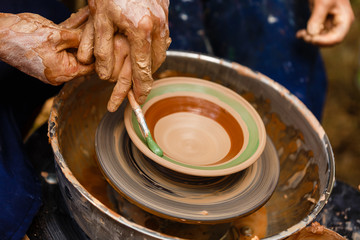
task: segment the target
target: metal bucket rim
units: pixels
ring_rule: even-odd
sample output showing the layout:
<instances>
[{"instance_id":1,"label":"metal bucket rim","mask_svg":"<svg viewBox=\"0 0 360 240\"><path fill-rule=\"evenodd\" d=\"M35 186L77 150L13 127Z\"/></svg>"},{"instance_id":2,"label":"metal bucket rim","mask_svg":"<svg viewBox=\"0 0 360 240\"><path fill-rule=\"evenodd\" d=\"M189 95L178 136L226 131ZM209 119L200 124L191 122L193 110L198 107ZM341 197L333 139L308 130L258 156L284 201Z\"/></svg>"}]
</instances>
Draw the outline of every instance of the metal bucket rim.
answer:
<instances>
[{"instance_id":1,"label":"metal bucket rim","mask_svg":"<svg viewBox=\"0 0 360 240\"><path fill-rule=\"evenodd\" d=\"M222 65L228 68L236 70L240 68L249 77L254 78L266 84L294 104L294 105L310 123L312 128L319 136L323 143L326 150L326 156L328 163L328 178L323 192L321 193L318 201L308 216L303 219L289 228L275 235L263 239L269 240L285 238L299 231L311 223L327 203L334 185L335 179L335 161L333 152L328 138L322 126L313 114L299 99L283 86L266 76L240 64L200 53L181 51L173 51L167 51L167 57L183 57L191 59L197 59ZM174 239L130 221L118 214L112 211L106 206L90 194L79 182L72 173L61 153L58 145L56 120L58 115L57 111L61 106L60 96L62 92L70 90L72 92L74 88L71 90L70 86L71 82L65 84L56 98L50 112L48 132L49 139L54 153L56 162L67 179L80 193L84 197L96 207L115 220L135 230L156 238L163 239ZM78 83L80 86L84 79Z\"/></svg>"}]
</instances>

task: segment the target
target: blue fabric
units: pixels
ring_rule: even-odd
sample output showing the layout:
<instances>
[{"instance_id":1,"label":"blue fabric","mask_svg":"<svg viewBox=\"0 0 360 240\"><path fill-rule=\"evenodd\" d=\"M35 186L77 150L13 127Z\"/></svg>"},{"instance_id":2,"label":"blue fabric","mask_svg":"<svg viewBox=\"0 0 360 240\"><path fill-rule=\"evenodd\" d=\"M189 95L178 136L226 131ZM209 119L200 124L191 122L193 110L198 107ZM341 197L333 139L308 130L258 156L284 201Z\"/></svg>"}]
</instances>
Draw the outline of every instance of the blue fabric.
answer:
<instances>
[{"instance_id":1,"label":"blue fabric","mask_svg":"<svg viewBox=\"0 0 360 240\"><path fill-rule=\"evenodd\" d=\"M19 239L23 238L34 216L38 210L41 204L41 187L35 173L32 168L25 155L23 149L21 136L14 121L11 110L7 107L0 105L0 207L1 211L0 218L0 239Z\"/></svg>"},{"instance_id":2,"label":"blue fabric","mask_svg":"<svg viewBox=\"0 0 360 240\"><path fill-rule=\"evenodd\" d=\"M23 148L22 136L20 131L24 126L26 121L38 106L47 98L56 92L57 88L44 84L38 80L33 78L2 62L0 62L0 155L0 239L5 240L9 239L14 240L22 239L31 223L33 218L41 205L41 188L37 174L32 167L25 154ZM39 14L57 23L61 22L71 15L70 13L60 2L51 0L14 0L10 1L6 0L0 0L0 12L11 13L31 12Z\"/></svg>"},{"instance_id":3,"label":"blue fabric","mask_svg":"<svg viewBox=\"0 0 360 240\"><path fill-rule=\"evenodd\" d=\"M13 14L27 12L34 13L38 14L56 23L60 23L70 16L70 11L62 4L60 0L10 0L12 1L6 0L0 0L0 12L7 13L15 13Z\"/></svg>"},{"instance_id":4,"label":"blue fabric","mask_svg":"<svg viewBox=\"0 0 360 240\"><path fill-rule=\"evenodd\" d=\"M171 49L190 51L205 52L209 52L205 44L206 40L205 31L202 18L203 18L203 10L202 5L200 1L182 1L174 0L170 1L169 12L169 22L170 34L172 41L170 48Z\"/></svg>"},{"instance_id":5,"label":"blue fabric","mask_svg":"<svg viewBox=\"0 0 360 240\"><path fill-rule=\"evenodd\" d=\"M169 49L182 50L190 50L209 54L240 63L266 75L283 85L301 100L314 114L320 121L326 92L326 77L324 68L318 48L297 39L295 35L298 30L304 28L310 15L307 1L287 0L275 0L269 1L261 0L173 0L170 3L169 23L171 36L173 41Z\"/></svg>"}]
</instances>

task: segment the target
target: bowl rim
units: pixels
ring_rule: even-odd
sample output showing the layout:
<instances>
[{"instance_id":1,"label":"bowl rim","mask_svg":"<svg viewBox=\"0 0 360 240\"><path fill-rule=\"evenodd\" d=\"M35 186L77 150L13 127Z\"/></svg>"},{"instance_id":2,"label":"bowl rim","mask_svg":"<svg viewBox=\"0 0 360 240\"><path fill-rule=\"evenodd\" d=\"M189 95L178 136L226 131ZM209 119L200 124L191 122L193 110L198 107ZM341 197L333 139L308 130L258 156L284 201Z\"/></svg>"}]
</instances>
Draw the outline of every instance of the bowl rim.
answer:
<instances>
[{"instance_id":1,"label":"bowl rim","mask_svg":"<svg viewBox=\"0 0 360 240\"><path fill-rule=\"evenodd\" d=\"M162 100L173 97L181 97L185 96L185 97L189 96L190 97L199 98L203 100L208 101L217 105L230 114L238 124L241 129L243 138L243 142L239 152L233 157L224 162L215 164L211 164L211 166L215 166L224 164L231 161L236 158L245 151L246 147L249 143L249 132L246 123L234 109L230 108L224 103L217 101L215 97L200 93L195 94L188 92L178 92L176 93L165 93L160 96L156 96L149 100L143 107L143 112L145 113L152 107L151 103L155 103L159 100ZM137 124L135 120L135 115L132 119L132 124L138 128ZM141 134L138 130L137 135ZM156 134L152 135L155 139ZM207 117L200 115L202 117L207 118ZM160 97L165 96L164 99ZM193 114L192 112L188 114ZM176 112L176 114L180 112Z\"/></svg>"},{"instance_id":2,"label":"bowl rim","mask_svg":"<svg viewBox=\"0 0 360 240\"><path fill-rule=\"evenodd\" d=\"M201 176L222 176L238 172L250 166L260 157L264 150L266 143L266 132L264 124L260 116L252 105L236 92L217 83L197 78L189 77L169 77L154 81L152 90L143 106L146 111L148 103L159 94L163 94L171 86L175 86L176 90L169 90L180 93L189 91L191 92L209 94L200 91L205 90L217 95L210 95L223 103L228 105L233 109L234 106L230 106L230 103L237 103L236 107L241 108L234 111L239 114L241 119L247 124L253 124L254 131L247 125L249 133L249 138L254 139L248 141L243 152L243 146L235 157L224 163L212 166L196 166L179 162L166 156L160 157L153 153L147 146L138 126L135 116L129 103L127 106L124 115L124 120L126 129L131 139L138 149L148 157L157 163L172 170L190 175ZM247 155L253 146L255 149L249 157ZM238 111L242 111L243 117ZM244 118L248 118L245 122ZM193 88L198 87L202 89Z\"/></svg>"}]
</instances>

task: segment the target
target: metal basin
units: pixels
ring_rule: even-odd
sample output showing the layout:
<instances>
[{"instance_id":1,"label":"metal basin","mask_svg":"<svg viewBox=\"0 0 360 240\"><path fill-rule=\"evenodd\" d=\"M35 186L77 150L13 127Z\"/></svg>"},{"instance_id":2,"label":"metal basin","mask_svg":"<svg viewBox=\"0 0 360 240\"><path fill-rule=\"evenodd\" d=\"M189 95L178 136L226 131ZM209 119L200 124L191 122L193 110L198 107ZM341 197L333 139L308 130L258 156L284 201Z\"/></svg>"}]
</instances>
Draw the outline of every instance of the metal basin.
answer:
<instances>
[{"instance_id":1,"label":"metal basin","mask_svg":"<svg viewBox=\"0 0 360 240\"><path fill-rule=\"evenodd\" d=\"M248 100L257 109L265 124L267 133L274 144L280 160L280 177L275 192L265 206L265 239L282 239L303 228L311 222L326 204L333 186L335 172L333 155L329 141L321 125L306 107L283 87L265 76L240 65L215 58L191 53L171 51L162 67L155 74L157 78L182 75L203 78L219 83L236 91ZM93 239L173 239L179 237L198 239L197 233L202 231L208 234L208 239L217 239L224 234L224 239L232 239L227 234L228 225L205 226L201 225L187 225L188 231L194 234L180 235L175 231L180 227L175 223L166 223L169 230L161 231L157 223L162 220L140 211L130 203L114 200L111 187L104 178L97 164L95 149L95 133L98 125L106 111L106 107L113 85L99 79L94 75L80 78L66 84L55 100L49 122L49 136L55 156L57 172L62 193L74 218L87 235ZM124 209L126 204L128 215Z\"/></svg>"}]
</instances>

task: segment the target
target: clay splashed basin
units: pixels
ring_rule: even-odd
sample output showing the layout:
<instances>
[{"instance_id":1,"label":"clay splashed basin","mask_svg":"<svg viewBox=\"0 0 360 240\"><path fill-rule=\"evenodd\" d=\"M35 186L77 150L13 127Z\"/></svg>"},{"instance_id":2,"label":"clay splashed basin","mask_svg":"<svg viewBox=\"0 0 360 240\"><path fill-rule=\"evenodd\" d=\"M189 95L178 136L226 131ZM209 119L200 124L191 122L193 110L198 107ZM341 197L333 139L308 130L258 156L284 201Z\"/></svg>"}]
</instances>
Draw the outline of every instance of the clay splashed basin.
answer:
<instances>
[{"instance_id":1,"label":"clay splashed basin","mask_svg":"<svg viewBox=\"0 0 360 240\"><path fill-rule=\"evenodd\" d=\"M207 79L225 86L237 92L254 106L264 122L267 134L275 146L280 163L280 178L274 193L264 207L249 216L262 216L256 225L246 224L255 228L252 230L264 239L282 239L303 228L311 222L327 202L334 183L334 160L330 144L324 131L316 119L299 100L282 87L270 79L243 66L207 56L182 52L169 52L166 61L158 71L156 77L187 76ZM93 76L78 79L66 84L54 102L49 122L49 136L55 156L57 173L62 193L73 217L91 239L174 239L174 236L179 236L177 230L186 228L169 222L165 223L146 213L139 211L131 204L121 199L113 199L113 189L107 182L98 167L95 149L95 132L106 111L106 103L114 86ZM227 232L228 225L207 226L194 224L187 226L189 235L179 237L198 239L197 233L203 232L213 237L203 239L217 239ZM236 229L241 229L241 221L233 222ZM140 214L135 216L135 212Z\"/></svg>"}]
</instances>

